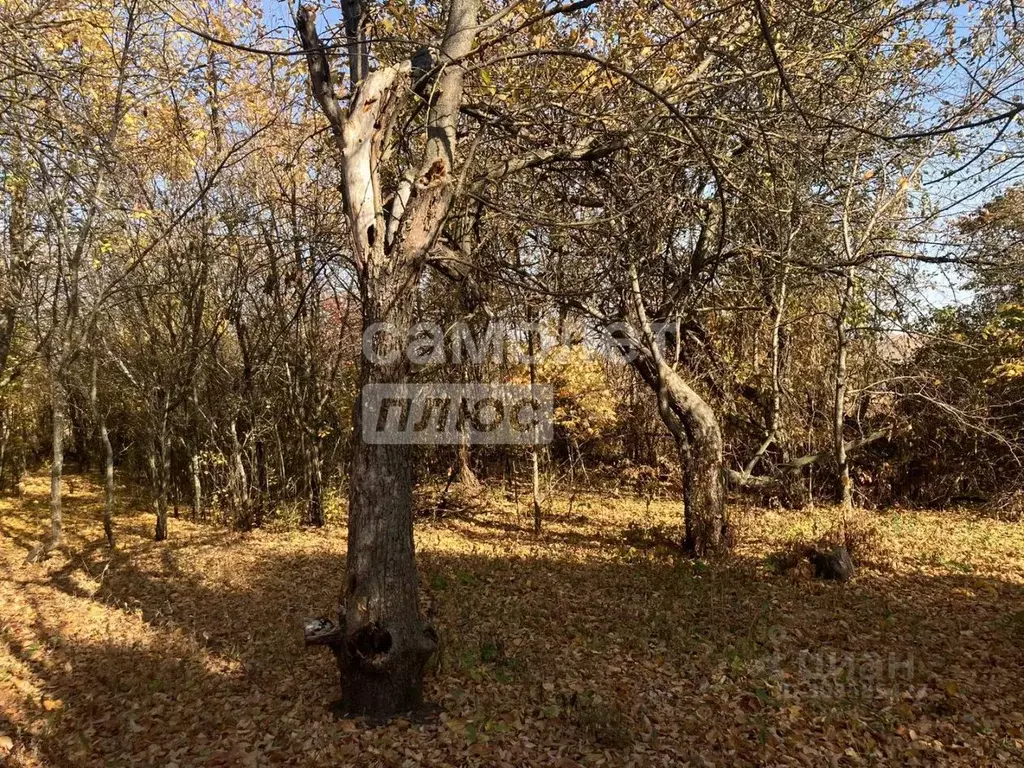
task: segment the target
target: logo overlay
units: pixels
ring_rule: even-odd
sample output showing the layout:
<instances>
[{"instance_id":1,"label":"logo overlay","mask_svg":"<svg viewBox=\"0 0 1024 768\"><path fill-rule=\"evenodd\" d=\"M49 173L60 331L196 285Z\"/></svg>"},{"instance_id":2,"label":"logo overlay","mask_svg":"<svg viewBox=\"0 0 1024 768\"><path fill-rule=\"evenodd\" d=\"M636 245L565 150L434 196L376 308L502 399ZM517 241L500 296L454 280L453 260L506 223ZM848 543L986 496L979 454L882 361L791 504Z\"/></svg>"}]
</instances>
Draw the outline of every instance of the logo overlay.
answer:
<instances>
[{"instance_id":1,"label":"logo overlay","mask_svg":"<svg viewBox=\"0 0 1024 768\"><path fill-rule=\"evenodd\" d=\"M466 444L494 445L499 444L530 445L551 443L553 433L553 388L548 384L527 385L474 383L466 384L406 383L402 384L369 384L363 387L361 399L362 440L368 444L409 444L413 445Z\"/></svg>"}]
</instances>

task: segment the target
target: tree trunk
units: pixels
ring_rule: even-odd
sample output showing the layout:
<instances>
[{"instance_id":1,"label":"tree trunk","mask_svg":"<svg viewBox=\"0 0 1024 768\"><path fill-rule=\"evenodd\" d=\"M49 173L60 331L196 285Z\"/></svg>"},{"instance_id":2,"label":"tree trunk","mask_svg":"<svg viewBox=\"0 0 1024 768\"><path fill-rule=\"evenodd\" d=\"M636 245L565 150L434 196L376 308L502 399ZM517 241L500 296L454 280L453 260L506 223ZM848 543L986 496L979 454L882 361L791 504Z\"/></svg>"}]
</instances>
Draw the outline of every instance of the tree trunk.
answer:
<instances>
[{"instance_id":1,"label":"tree trunk","mask_svg":"<svg viewBox=\"0 0 1024 768\"><path fill-rule=\"evenodd\" d=\"M355 437L350 480L348 527L349 532L345 598L346 641L337 651L342 677L342 700L345 711L383 716L416 709L422 704L423 667L437 646L433 629L422 621L419 613L412 522L412 466L410 446L398 444L370 445L363 441L361 403L357 398L354 417ZM403 354L395 366L382 366L363 360L361 385L404 381L407 375ZM396 310L388 319L399 327L409 327ZM370 305L365 326L381 316Z\"/></svg>"},{"instance_id":2,"label":"tree trunk","mask_svg":"<svg viewBox=\"0 0 1024 768\"><path fill-rule=\"evenodd\" d=\"M113 549L115 545L113 526L114 480L114 455L107 428L105 415L101 413L99 423L99 434L101 443L103 447L104 463L104 487L105 491L104 500L103 522L104 532L108 547Z\"/></svg>"},{"instance_id":3,"label":"tree trunk","mask_svg":"<svg viewBox=\"0 0 1024 768\"><path fill-rule=\"evenodd\" d=\"M26 284L29 278L30 264L26 246L30 218L27 214L26 183L10 177L26 173L20 142L15 135L12 144L13 168L6 185L10 193L10 202L8 218L9 252L9 271L0 275L0 372L0 381L8 377L8 363L13 345L19 313Z\"/></svg>"},{"instance_id":4,"label":"tree trunk","mask_svg":"<svg viewBox=\"0 0 1024 768\"><path fill-rule=\"evenodd\" d=\"M193 520L197 520L201 519L202 513L202 485L200 465L200 461L198 453L192 452L189 458L189 462L192 491L191 499L192 513Z\"/></svg>"},{"instance_id":5,"label":"tree trunk","mask_svg":"<svg viewBox=\"0 0 1024 768\"><path fill-rule=\"evenodd\" d=\"M322 465L319 448L319 439L317 435L308 435L308 441L303 441L307 447L306 451L307 455L308 497L307 506L307 520L310 525L321 527L325 524L325 519L323 507L323 492Z\"/></svg>"},{"instance_id":6,"label":"tree trunk","mask_svg":"<svg viewBox=\"0 0 1024 768\"><path fill-rule=\"evenodd\" d=\"M113 526L114 472L113 465L114 459L113 452L106 423L106 413L99 408L97 384L99 361L95 356L93 360L90 393L90 403L93 417L103 450L104 484L105 491L103 521L105 538L109 548L113 549L115 545Z\"/></svg>"},{"instance_id":7,"label":"tree trunk","mask_svg":"<svg viewBox=\"0 0 1024 768\"><path fill-rule=\"evenodd\" d=\"M673 436L679 449L684 483L684 519L686 534L684 545L688 552L699 557L715 555L728 547L723 460L723 445L720 428L713 410L674 370L666 365L659 367L651 358L646 348L633 362L634 367L654 391L658 399L659 412L665 425Z\"/></svg>"},{"instance_id":8,"label":"tree trunk","mask_svg":"<svg viewBox=\"0 0 1024 768\"><path fill-rule=\"evenodd\" d=\"M153 474L156 515L155 541L165 541L168 536L168 492L170 468L169 415L167 408L167 395L162 389L158 391L159 417L151 459L151 470Z\"/></svg>"},{"instance_id":9,"label":"tree trunk","mask_svg":"<svg viewBox=\"0 0 1024 768\"><path fill-rule=\"evenodd\" d=\"M481 489L481 484L471 465L471 455L468 438L464 430L458 448L455 482L468 494L476 494Z\"/></svg>"},{"instance_id":10,"label":"tree trunk","mask_svg":"<svg viewBox=\"0 0 1024 768\"><path fill-rule=\"evenodd\" d=\"M7 448L10 431L6 411L0 411L0 492L8 488L10 484L7 479L6 466Z\"/></svg>"},{"instance_id":11,"label":"tree trunk","mask_svg":"<svg viewBox=\"0 0 1024 768\"><path fill-rule=\"evenodd\" d=\"M837 339L837 351L835 381L835 393L833 405L833 442L839 488L839 503L845 509L852 507L852 488L844 436L844 431L847 385L847 360L849 340L846 325L846 317L853 290L854 280L853 270L851 266L847 271L842 299L836 323Z\"/></svg>"},{"instance_id":12,"label":"tree trunk","mask_svg":"<svg viewBox=\"0 0 1024 768\"><path fill-rule=\"evenodd\" d=\"M684 495L685 550L697 557L715 556L729 546L721 430L713 409L665 360L645 309L635 265L630 264L631 306L640 330L629 342L637 352L631 363L657 396L659 414L679 445L686 445L686 453L683 459Z\"/></svg>"},{"instance_id":13,"label":"tree trunk","mask_svg":"<svg viewBox=\"0 0 1024 768\"><path fill-rule=\"evenodd\" d=\"M713 410L693 392L699 402L685 407L684 400L674 396L674 409L686 413L683 420L689 441L685 471L685 484L684 495L686 526L686 538L684 545L687 551L699 557L718 554L727 547L727 526L721 433Z\"/></svg>"},{"instance_id":14,"label":"tree trunk","mask_svg":"<svg viewBox=\"0 0 1024 768\"><path fill-rule=\"evenodd\" d=\"M253 504L253 525L258 528L262 526L266 506L269 496L269 485L265 454L265 443L261 440L256 440L254 449L255 457L256 487L256 495Z\"/></svg>"},{"instance_id":15,"label":"tree trunk","mask_svg":"<svg viewBox=\"0 0 1024 768\"><path fill-rule=\"evenodd\" d=\"M237 420L232 418L229 425L229 429L231 441L231 458L230 483L232 502L235 511L236 523L245 528L251 527L247 475L242 457L242 448L238 435L238 427Z\"/></svg>"},{"instance_id":16,"label":"tree trunk","mask_svg":"<svg viewBox=\"0 0 1024 768\"><path fill-rule=\"evenodd\" d=\"M61 493L64 453L64 433L66 409L66 393L59 373L53 373L52 378L52 449L50 498L51 520L51 536L46 549L59 548L63 543L62 518L62 502Z\"/></svg>"},{"instance_id":17,"label":"tree trunk","mask_svg":"<svg viewBox=\"0 0 1024 768\"><path fill-rule=\"evenodd\" d=\"M542 509L540 501L540 485L538 433L536 424L533 429L533 440L531 447L533 530L535 535L540 535L542 522ZM531 306L527 310L529 373L531 392L531 397L536 397L535 387L536 383L536 361L535 356L538 346L535 342L535 328L536 316Z\"/></svg>"}]
</instances>

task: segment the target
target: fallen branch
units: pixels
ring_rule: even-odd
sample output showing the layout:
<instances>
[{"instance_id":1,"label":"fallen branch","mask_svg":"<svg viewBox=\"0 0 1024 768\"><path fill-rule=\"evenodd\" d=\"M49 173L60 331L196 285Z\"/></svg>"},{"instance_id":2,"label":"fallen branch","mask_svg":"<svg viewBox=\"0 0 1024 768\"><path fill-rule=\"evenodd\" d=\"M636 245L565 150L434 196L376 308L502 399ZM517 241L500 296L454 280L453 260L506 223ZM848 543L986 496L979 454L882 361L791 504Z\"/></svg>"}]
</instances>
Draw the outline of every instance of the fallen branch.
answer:
<instances>
[{"instance_id":1,"label":"fallen branch","mask_svg":"<svg viewBox=\"0 0 1024 768\"><path fill-rule=\"evenodd\" d=\"M729 483L738 488L769 488L778 482L778 478L766 475L760 476L754 476L748 472L726 469L726 476ZM783 464L778 465L780 469L795 474L805 468L831 456L833 451L827 450L797 458ZM889 436L889 430L878 430L860 438L844 442L844 449L848 454Z\"/></svg>"}]
</instances>

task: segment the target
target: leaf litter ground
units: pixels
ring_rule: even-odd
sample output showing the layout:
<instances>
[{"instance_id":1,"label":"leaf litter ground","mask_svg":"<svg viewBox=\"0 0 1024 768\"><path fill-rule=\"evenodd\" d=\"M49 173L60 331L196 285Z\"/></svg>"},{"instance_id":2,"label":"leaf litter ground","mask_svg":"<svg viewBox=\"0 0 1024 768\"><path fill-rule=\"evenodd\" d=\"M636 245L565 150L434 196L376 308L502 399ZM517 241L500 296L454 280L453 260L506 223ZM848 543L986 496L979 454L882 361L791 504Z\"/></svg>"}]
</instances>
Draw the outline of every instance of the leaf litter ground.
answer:
<instances>
[{"instance_id":1,"label":"leaf litter ground","mask_svg":"<svg viewBox=\"0 0 1024 768\"><path fill-rule=\"evenodd\" d=\"M141 503L118 513L119 549L111 555L102 544L101 489L84 476L69 479L66 506L67 548L38 565L24 564L26 554L47 526L46 481L39 476L26 483L24 496L0 501L0 766L527 766L1024 765L1024 527L958 513L893 512L871 517L885 538L884 554L843 587L772 568L770 553L830 526L830 511L782 512L742 509L742 535L734 557L715 565L678 559L662 547L645 546L643 533L678 524L678 506L596 494L553 503L540 538L532 536L525 510L496 497L478 515L420 522L416 532L424 607L440 630L444 645L428 676L428 698L442 709L437 720L424 724L399 719L379 728L333 718L329 705L337 696L337 671L330 653L302 648L302 619L334 613L346 552L344 530L235 532L173 519L169 543L151 542L152 518Z\"/></svg>"}]
</instances>

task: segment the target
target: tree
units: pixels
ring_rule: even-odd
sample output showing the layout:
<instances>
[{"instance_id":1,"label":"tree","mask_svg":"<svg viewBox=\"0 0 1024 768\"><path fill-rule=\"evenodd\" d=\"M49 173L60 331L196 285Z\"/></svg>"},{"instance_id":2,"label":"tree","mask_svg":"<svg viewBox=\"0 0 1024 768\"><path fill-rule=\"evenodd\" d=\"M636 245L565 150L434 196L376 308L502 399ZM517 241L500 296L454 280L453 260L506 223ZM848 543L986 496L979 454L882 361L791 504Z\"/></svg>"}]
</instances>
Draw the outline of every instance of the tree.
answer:
<instances>
[{"instance_id":1,"label":"tree","mask_svg":"<svg viewBox=\"0 0 1024 768\"><path fill-rule=\"evenodd\" d=\"M457 152L456 126L463 95L463 62L476 40L479 0L453 0L438 47L440 72L431 88L438 95L431 99L422 152L403 158L407 164L394 176L401 180L388 190L383 159L394 150L392 133L397 112L413 97L405 82L412 74L412 59L369 71L370 54L366 31L368 9L357 1L344 4L351 96L349 107L345 111L335 97L328 55L318 36L314 8L302 5L295 20L306 56L311 90L332 129L339 157L353 257L357 269L363 330L372 334L372 354L361 362L360 387L378 383L403 384L409 376L403 335L413 324L410 295L449 211L454 193ZM354 418L354 447L350 473L348 544L343 615L344 639L336 651L341 671L343 705L349 711L381 717L418 708L422 703L423 667L436 648L436 632L420 618L412 530L412 462L409 445L371 445L362 441L360 405L357 401ZM393 332L373 335L374 327L385 322Z\"/></svg>"}]
</instances>

